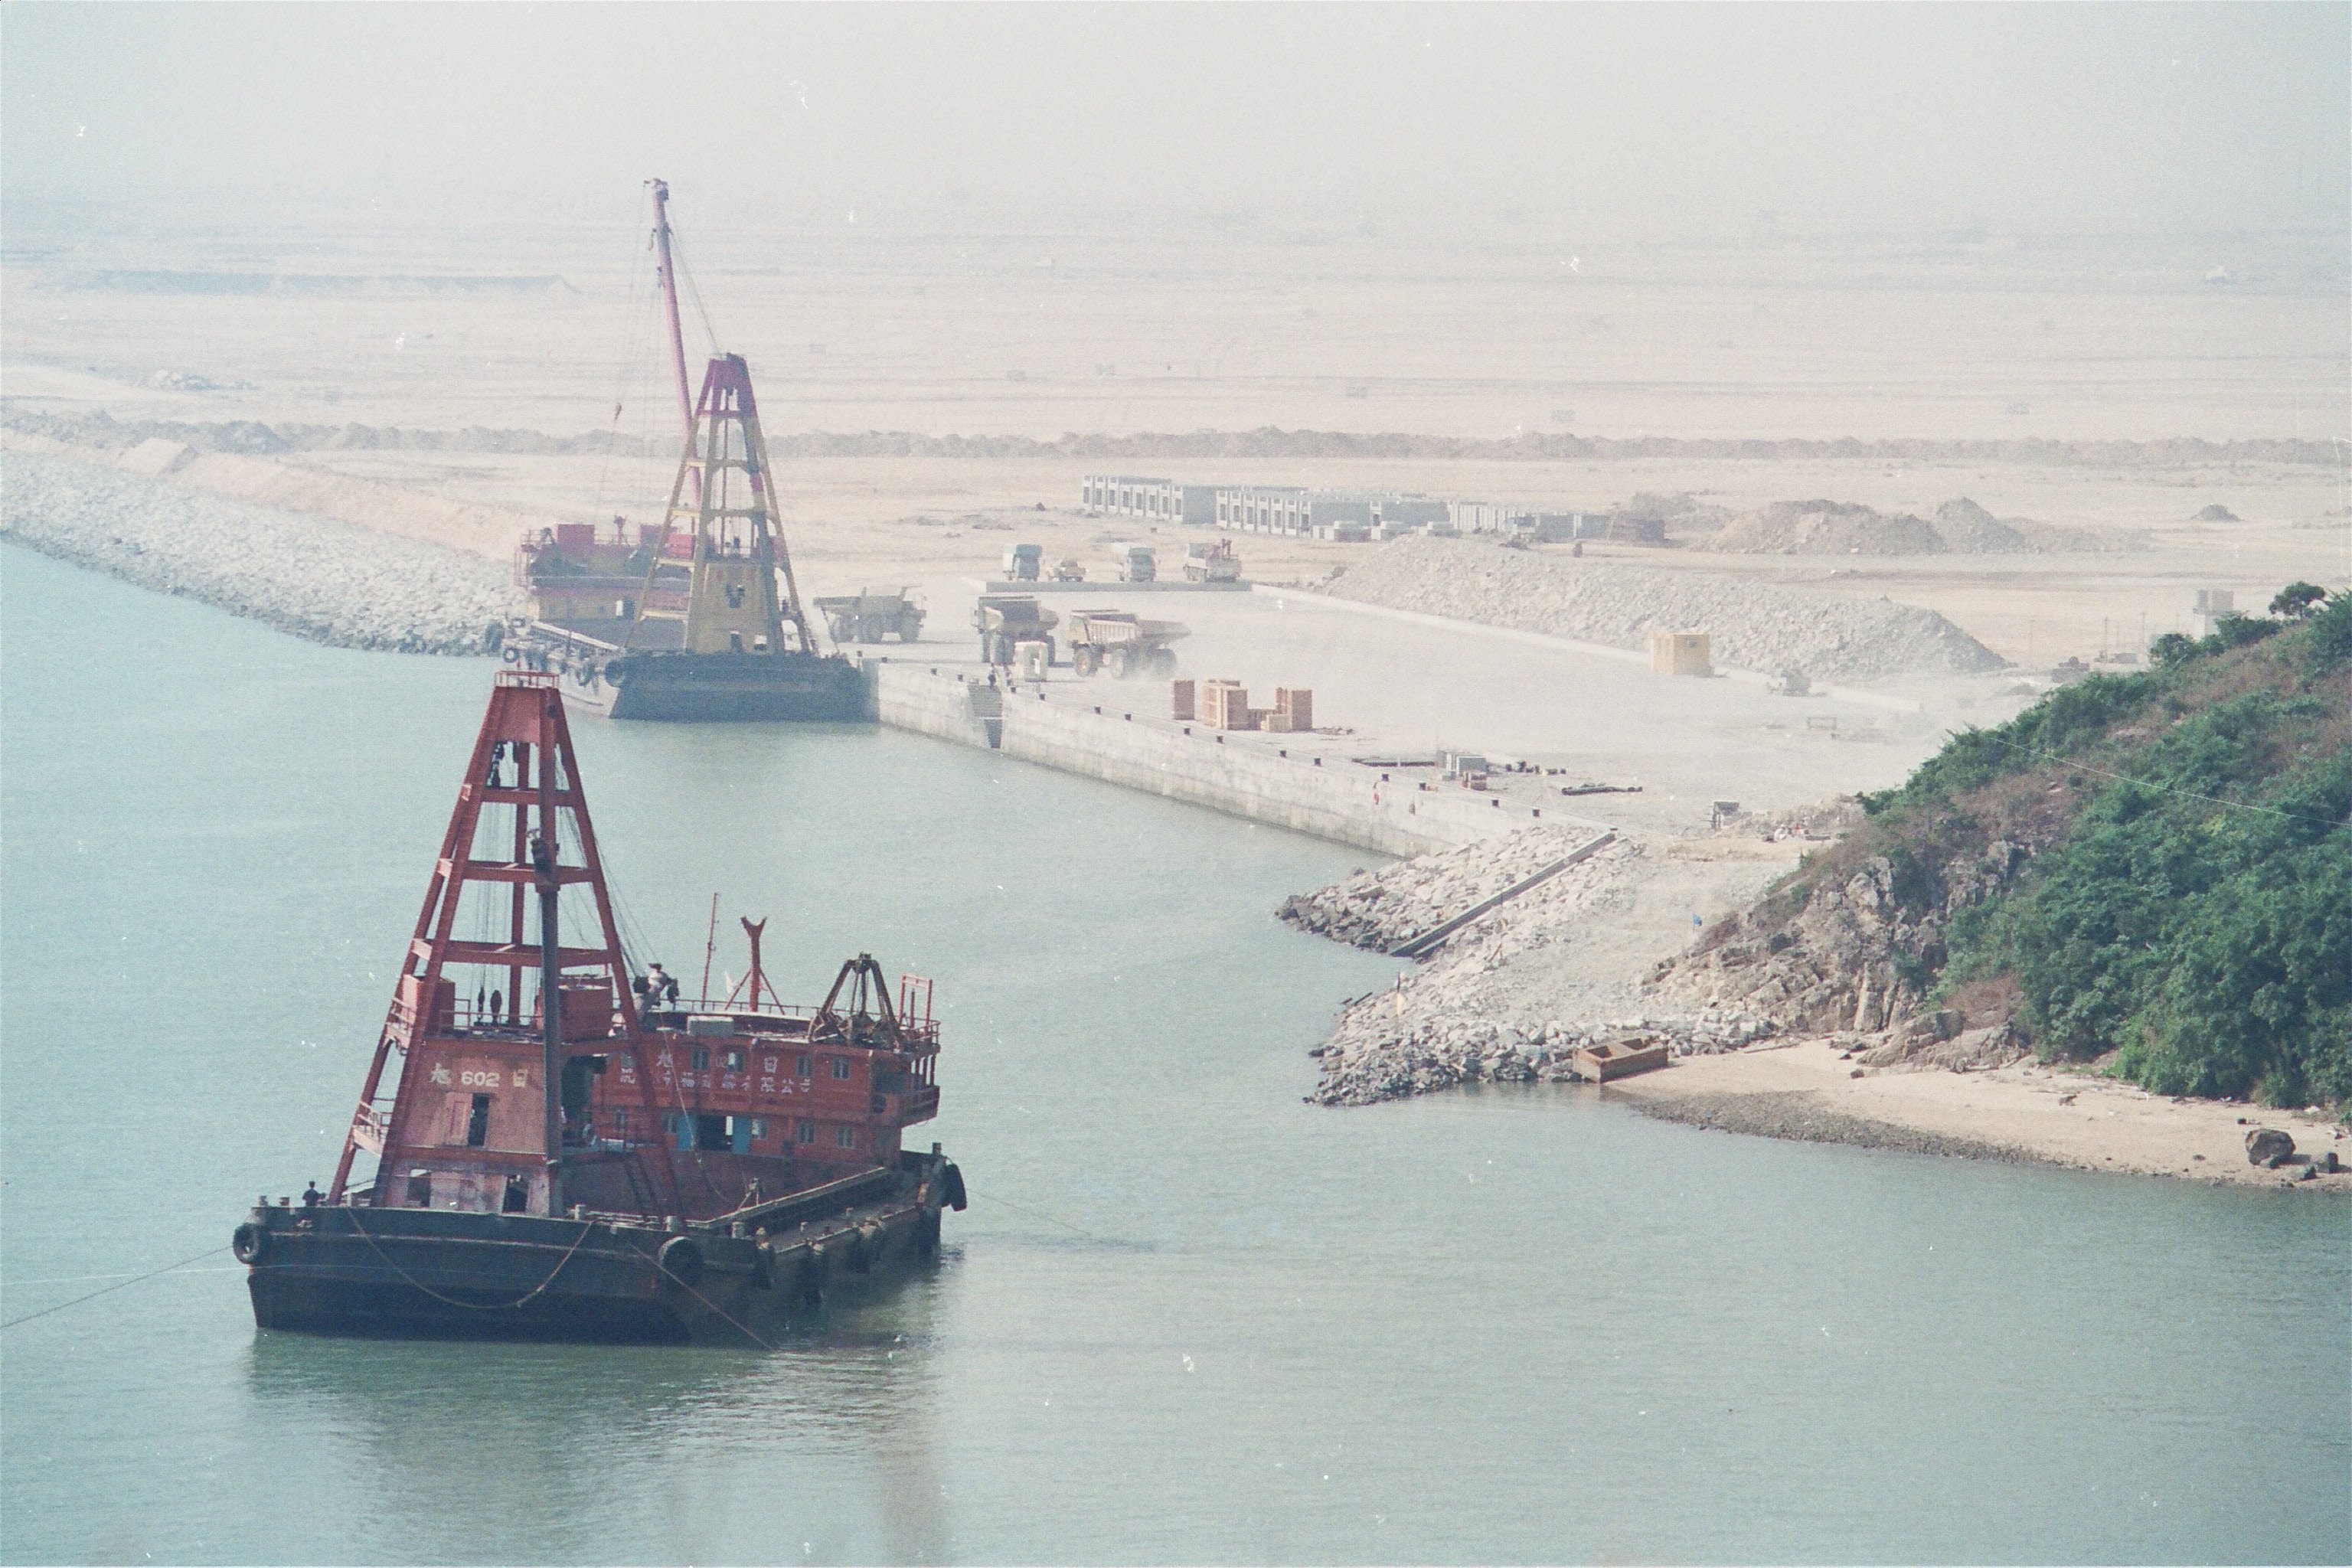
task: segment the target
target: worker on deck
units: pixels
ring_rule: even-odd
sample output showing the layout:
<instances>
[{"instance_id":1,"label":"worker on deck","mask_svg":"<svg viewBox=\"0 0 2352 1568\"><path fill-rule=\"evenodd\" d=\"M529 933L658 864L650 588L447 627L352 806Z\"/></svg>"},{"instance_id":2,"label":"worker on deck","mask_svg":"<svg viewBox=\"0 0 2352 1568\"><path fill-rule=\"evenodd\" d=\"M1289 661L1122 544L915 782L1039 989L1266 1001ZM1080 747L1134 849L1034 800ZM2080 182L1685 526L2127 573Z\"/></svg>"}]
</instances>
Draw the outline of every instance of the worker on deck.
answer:
<instances>
[{"instance_id":1,"label":"worker on deck","mask_svg":"<svg viewBox=\"0 0 2352 1568\"><path fill-rule=\"evenodd\" d=\"M634 981L632 988L637 996L641 1011L658 1009L665 1006L675 1007L679 998L679 988L676 980L666 973L662 964L656 963L650 965L646 973Z\"/></svg>"},{"instance_id":2,"label":"worker on deck","mask_svg":"<svg viewBox=\"0 0 2352 1568\"><path fill-rule=\"evenodd\" d=\"M314 1208L320 1205L324 1201L324 1195L316 1185L315 1179L306 1184L306 1189L302 1194L302 1204L305 1208Z\"/></svg>"}]
</instances>

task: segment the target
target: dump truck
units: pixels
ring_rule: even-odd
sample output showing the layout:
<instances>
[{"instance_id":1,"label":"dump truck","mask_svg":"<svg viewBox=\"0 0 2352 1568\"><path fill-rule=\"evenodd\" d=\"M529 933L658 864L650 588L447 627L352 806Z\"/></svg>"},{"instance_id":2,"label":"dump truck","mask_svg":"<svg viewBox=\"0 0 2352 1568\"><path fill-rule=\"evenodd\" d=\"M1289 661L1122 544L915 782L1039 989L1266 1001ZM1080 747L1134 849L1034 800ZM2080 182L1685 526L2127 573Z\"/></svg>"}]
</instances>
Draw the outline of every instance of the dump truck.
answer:
<instances>
[{"instance_id":1,"label":"dump truck","mask_svg":"<svg viewBox=\"0 0 2352 1568\"><path fill-rule=\"evenodd\" d=\"M918 642L925 611L905 588L895 594L874 594L861 589L858 595L819 597L814 601L815 608L824 616L835 643L878 644L894 632L904 644Z\"/></svg>"},{"instance_id":2,"label":"dump truck","mask_svg":"<svg viewBox=\"0 0 2352 1568\"><path fill-rule=\"evenodd\" d=\"M1221 539L1213 542L1195 542L1187 545L1183 571L1187 581L1205 583L1236 583L1240 577L1241 563L1230 540Z\"/></svg>"},{"instance_id":3,"label":"dump truck","mask_svg":"<svg viewBox=\"0 0 2352 1568\"><path fill-rule=\"evenodd\" d=\"M1076 559L1066 557L1055 565L1052 573L1052 581L1058 583L1083 583L1087 579L1084 566Z\"/></svg>"},{"instance_id":4,"label":"dump truck","mask_svg":"<svg viewBox=\"0 0 2352 1568\"><path fill-rule=\"evenodd\" d=\"M1035 597L1029 595L995 595L981 596L974 608L972 623L979 635L982 659L988 664L1010 668L1015 661L1015 647L1022 642L1044 642L1049 665L1055 657L1052 629L1060 620L1054 612L1043 608Z\"/></svg>"},{"instance_id":5,"label":"dump truck","mask_svg":"<svg viewBox=\"0 0 2352 1568\"><path fill-rule=\"evenodd\" d=\"M1039 580L1043 547L1033 543L1019 543L1007 548L1003 558L1003 573L1004 580L1014 582L1034 582Z\"/></svg>"},{"instance_id":6,"label":"dump truck","mask_svg":"<svg viewBox=\"0 0 2352 1568\"><path fill-rule=\"evenodd\" d=\"M1091 611L1073 614L1067 633L1072 668L1081 676L1090 676L1106 668L1117 678L1145 676L1162 679L1172 674L1177 665L1171 644L1189 635L1189 628L1174 622L1143 619L1129 612Z\"/></svg>"},{"instance_id":7,"label":"dump truck","mask_svg":"<svg viewBox=\"0 0 2352 1568\"><path fill-rule=\"evenodd\" d=\"M1156 563L1152 547L1138 544L1116 544L1111 547L1112 552L1111 567L1115 581L1133 583L1149 583L1156 580Z\"/></svg>"}]
</instances>

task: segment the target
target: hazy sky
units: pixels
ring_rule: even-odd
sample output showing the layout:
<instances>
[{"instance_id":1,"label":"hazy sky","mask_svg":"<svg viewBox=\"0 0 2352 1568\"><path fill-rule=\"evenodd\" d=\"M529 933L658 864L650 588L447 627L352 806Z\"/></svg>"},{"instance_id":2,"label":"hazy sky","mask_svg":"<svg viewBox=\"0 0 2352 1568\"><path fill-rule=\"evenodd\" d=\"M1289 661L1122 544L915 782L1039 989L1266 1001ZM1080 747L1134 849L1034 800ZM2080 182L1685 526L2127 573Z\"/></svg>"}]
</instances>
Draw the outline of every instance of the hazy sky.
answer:
<instances>
[{"instance_id":1,"label":"hazy sky","mask_svg":"<svg viewBox=\"0 0 2352 1568\"><path fill-rule=\"evenodd\" d=\"M331 196L562 208L609 198L652 172L701 193L730 184L764 203L892 216L961 200L977 210L1463 214L1483 222L1509 208L1534 219L1670 234L1746 233L1764 210L1792 229L1908 229L1983 224L2005 232L2168 232L2347 226L2352 5L2331 5L1333 6L68 5L19 2L0 16L0 178L9 197Z\"/></svg>"}]
</instances>

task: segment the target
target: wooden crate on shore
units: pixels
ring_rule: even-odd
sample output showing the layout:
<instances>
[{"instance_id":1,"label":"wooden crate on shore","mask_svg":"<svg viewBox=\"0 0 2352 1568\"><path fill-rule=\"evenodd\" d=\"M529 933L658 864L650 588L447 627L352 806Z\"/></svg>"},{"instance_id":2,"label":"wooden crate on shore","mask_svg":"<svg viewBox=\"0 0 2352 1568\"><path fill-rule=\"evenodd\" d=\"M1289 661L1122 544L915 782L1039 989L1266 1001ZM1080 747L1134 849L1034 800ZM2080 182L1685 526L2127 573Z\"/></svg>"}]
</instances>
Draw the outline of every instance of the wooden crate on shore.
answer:
<instances>
[{"instance_id":1,"label":"wooden crate on shore","mask_svg":"<svg viewBox=\"0 0 2352 1568\"><path fill-rule=\"evenodd\" d=\"M1570 1064L1575 1076L1586 1082L1601 1083L1664 1067L1668 1064L1670 1050L1667 1042L1636 1037L1605 1041L1575 1050Z\"/></svg>"}]
</instances>

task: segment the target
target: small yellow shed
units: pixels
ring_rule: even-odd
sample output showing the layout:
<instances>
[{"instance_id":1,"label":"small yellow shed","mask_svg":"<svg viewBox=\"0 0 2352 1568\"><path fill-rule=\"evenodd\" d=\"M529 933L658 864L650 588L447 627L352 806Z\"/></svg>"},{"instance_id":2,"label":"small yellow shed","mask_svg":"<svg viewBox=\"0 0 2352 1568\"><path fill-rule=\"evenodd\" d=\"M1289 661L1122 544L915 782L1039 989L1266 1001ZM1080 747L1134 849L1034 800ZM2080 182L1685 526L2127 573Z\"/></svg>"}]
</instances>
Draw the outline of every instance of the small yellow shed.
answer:
<instances>
[{"instance_id":1,"label":"small yellow shed","mask_svg":"<svg viewBox=\"0 0 2352 1568\"><path fill-rule=\"evenodd\" d=\"M1649 634L1651 666L1654 673L1683 676L1708 676L1712 674L1709 637L1706 631L1652 628Z\"/></svg>"}]
</instances>

